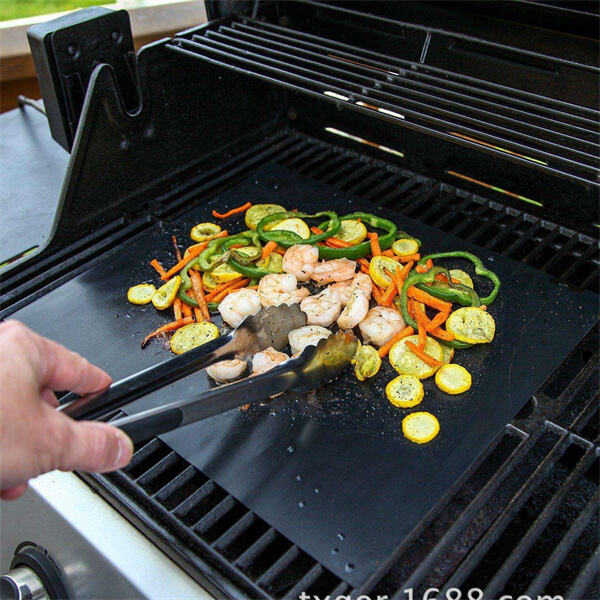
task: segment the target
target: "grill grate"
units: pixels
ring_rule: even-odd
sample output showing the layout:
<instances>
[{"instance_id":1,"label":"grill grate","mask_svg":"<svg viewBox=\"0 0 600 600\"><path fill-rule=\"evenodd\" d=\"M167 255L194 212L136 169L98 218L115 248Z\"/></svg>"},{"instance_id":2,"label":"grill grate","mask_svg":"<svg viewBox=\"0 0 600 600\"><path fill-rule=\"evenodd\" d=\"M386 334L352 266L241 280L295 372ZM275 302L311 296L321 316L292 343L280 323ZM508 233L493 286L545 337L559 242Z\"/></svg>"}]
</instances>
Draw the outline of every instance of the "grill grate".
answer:
<instances>
[{"instance_id":1,"label":"grill grate","mask_svg":"<svg viewBox=\"0 0 600 600\"><path fill-rule=\"evenodd\" d=\"M504 156L547 172L567 174L584 182L596 183L600 170L598 155L600 138L597 129L598 111L480 80L474 85L470 78L418 62L405 60L265 21L242 17L229 23L217 25L173 39L170 46L173 50L193 55L210 62L217 62L246 73L310 95L333 98L349 107L440 138L483 149L498 156Z\"/></svg>"},{"instance_id":2,"label":"grill grate","mask_svg":"<svg viewBox=\"0 0 600 600\"><path fill-rule=\"evenodd\" d=\"M92 478L101 488L109 480L152 517L144 526L152 530L156 521L189 549L182 562L193 574L206 574L207 562L226 572L228 580L249 597L298 597L302 591L322 597L362 593L402 598L407 587L422 591L430 587L481 587L490 598L515 591L515 597L521 593L550 592L570 598L596 597L597 565L594 558L598 545L598 432L597 421L599 328L590 333L481 458L453 496L421 525L420 531L397 554L381 578L355 591L157 439L137 449L131 465L123 472ZM272 145L255 150L250 161L275 160L281 165L488 247L543 270L570 285L595 289L599 246L593 239L492 201L303 135L290 132L272 137ZM173 218L205 193L197 183L186 185L183 196L166 196L161 199L163 213ZM173 544L162 544L166 552L173 552ZM240 161L240 173L248 170Z\"/></svg>"}]
</instances>

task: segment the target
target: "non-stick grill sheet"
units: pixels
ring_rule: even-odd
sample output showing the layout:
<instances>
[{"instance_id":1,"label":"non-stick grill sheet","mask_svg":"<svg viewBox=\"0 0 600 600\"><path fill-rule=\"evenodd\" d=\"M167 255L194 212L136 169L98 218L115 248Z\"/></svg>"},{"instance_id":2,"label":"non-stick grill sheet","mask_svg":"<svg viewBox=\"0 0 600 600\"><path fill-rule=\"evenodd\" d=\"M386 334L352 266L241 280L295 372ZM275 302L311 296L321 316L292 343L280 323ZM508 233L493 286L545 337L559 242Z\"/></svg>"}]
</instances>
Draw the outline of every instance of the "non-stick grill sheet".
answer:
<instances>
[{"instance_id":1,"label":"non-stick grill sheet","mask_svg":"<svg viewBox=\"0 0 600 600\"><path fill-rule=\"evenodd\" d=\"M176 234L183 245L189 243L189 231L195 223L212 220L211 209L226 210L246 202L274 202L309 212L331 208L343 214L357 209L381 214L422 240L425 253L461 249L475 253L503 280L499 297L489 309L498 324L494 343L457 352L454 360L472 372L473 388L458 397L441 393L431 379L424 382L426 396L418 409L433 412L442 424L440 434L433 442L419 447L402 438L401 419L411 411L394 408L385 397L385 384L396 375L386 361L377 378L360 384L350 370L330 386L302 397L286 396L250 408L247 412L233 411L167 434L163 439L176 451L334 573L354 585L360 585L386 563L398 547L454 485L575 346L597 319L597 296L553 283L551 277L530 267L351 196L271 164L173 223L161 223L119 248L90 269L13 315L33 328L83 354L117 379L169 358L169 352L157 340L141 351L140 339L171 317L149 308L129 305L125 293L132 284L156 280L148 261L156 257L166 266L174 263L171 235ZM202 371L126 407L130 412L199 394L211 384ZM226 222L229 231L241 231L244 221L239 216ZM485 293L487 282L475 279L476 287ZM448 266L471 269L459 261Z\"/></svg>"}]
</instances>

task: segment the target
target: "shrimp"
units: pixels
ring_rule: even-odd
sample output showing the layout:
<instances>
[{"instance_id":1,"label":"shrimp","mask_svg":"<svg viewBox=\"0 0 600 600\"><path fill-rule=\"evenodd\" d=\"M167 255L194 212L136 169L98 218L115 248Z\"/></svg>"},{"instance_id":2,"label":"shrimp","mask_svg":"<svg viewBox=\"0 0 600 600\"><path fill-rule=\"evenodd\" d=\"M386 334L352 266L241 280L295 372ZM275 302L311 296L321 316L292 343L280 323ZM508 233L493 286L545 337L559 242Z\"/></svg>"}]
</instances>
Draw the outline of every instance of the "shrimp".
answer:
<instances>
[{"instance_id":1,"label":"shrimp","mask_svg":"<svg viewBox=\"0 0 600 600\"><path fill-rule=\"evenodd\" d=\"M206 369L208 375L216 381L219 382L227 382L238 378L244 373L247 367L247 361L236 359L231 360L226 360L218 362L210 366Z\"/></svg>"},{"instance_id":2,"label":"shrimp","mask_svg":"<svg viewBox=\"0 0 600 600\"><path fill-rule=\"evenodd\" d=\"M320 262L314 268L311 277L314 281L323 284L348 280L354 277L356 266L356 262L345 258Z\"/></svg>"},{"instance_id":3,"label":"shrimp","mask_svg":"<svg viewBox=\"0 0 600 600\"><path fill-rule=\"evenodd\" d=\"M360 323L368 313L372 283L370 277L363 273L357 273L350 287L350 297L343 311L337 320L338 326L342 329L351 329Z\"/></svg>"},{"instance_id":4,"label":"shrimp","mask_svg":"<svg viewBox=\"0 0 600 600\"><path fill-rule=\"evenodd\" d=\"M259 294L256 290L250 289L243 289L233 292L226 296L219 304L218 309L224 321L233 327L237 327L247 316L255 314L261 309L261 304Z\"/></svg>"},{"instance_id":5,"label":"shrimp","mask_svg":"<svg viewBox=\"0 0 600 600\"><path fill-rule=\"evenodd\" d=\"M405 327L405 323L400 313L391 308L379 306L370 309L365 318L359 323L359 327L364 343L372 342L376 346L382 346Z\"/></svg>"},{"instance_id":6,"label":"shrimp","mask_svg":"<svg viewBox=\"0 0 600 600\"><path fill-rule=\"evenodd\" d=\"M271 347L270 347L265 350L255 354L252 360L252 374L255 375L261 374L273 368L279 364L284 362L290 358L287 354L278 351Z\"/></svg>"},{"instance_id":7,"label":"shrimp","mask_svg":"<svg viewBox=\"0 0 600 600\"><path fill-rule=\"evenodd\" d=\"M305 326L294 330L289 333L288 337L293 356L300 353L308 346L317 345L320 340L328 337L331 335L331 331L323 327L314 325L312 326Z\"/></svg>"},{"instance_id":8,"label":"shrimp","mask_svg":"<svg viewBox=\"0 0 600 600\"><path fill-rule=\"evenodd\" d=\"M347 279L346 281L338 282L330 285L328 288L329 289L336 292L340 300L342 307L345 307L347 303L350 298L352 281Z\"/></svg>"},{"instance_id":9,"label":"shrimp","mask_svg":"<svg viewBox=\"0 0 600 600\"><path fill-rule=\"evenodd\" d=\"M339 316L341 309L341 301L336 291L328 287L318 294L304 299L300 305L301 310L307 315L307 325L317 325L326 327L332 324Z\"/></svg>"},{"instance_id":10,"label":"shrimp","mask_svg":"<svg viewBox=\"0 0 600 600\"><path fill-rule=\"evenodd\" d=\"M316 264L318 263L319 255L317 246L306 244L298 244L292 246L287 249L283 257L282 266L284 272L294 274L299 282L305 282L309 280Z\"/></svg>"},{"instance_id":11,"label":"shrimp","mask_svg":"<svg viewBox=\"0 0 600 600\"><path fill-rule=\"evenodd\" d=\"M282 304L296 304L309 295L309 290L305 288L297 288L297 280L295 275L285 273L283 274L268 274L261 279L258 287L258 291L262 307L275 306Z\"/></svg>"}]
</instances>

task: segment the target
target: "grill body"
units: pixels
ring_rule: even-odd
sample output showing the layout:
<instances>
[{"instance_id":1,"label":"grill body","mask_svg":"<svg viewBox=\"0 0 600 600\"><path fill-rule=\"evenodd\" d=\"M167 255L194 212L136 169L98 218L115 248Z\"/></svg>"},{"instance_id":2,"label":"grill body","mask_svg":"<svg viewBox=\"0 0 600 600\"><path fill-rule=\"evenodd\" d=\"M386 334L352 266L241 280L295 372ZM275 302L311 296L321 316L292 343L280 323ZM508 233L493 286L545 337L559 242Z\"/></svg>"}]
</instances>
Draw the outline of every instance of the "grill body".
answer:
<instances>
[{"instance_id":1,"label":"grill body","mask_svg":"<svg viewBox=\"0 0 600 600\"><path fill-rule=\"evenodd\" d=\"M566 13L558 31L545 20L551 8L520 3L521 15L503 13L500 6L454 13L451 30L443 28L437 4L410 4L402 16L388 3L304 3L269 3L251 12L219 15L219 20L141 49L137 61L141 105L136 113L126 112L110 66L100 64L91 75L52 235L35 259L16 261L0 281L6 317L118 249L121 242L142 232L158 220L168 222L271 161L552 274L560 283L596 291L598 280L598 250L597 71L594 62L593 17ZM303 591L324 596L351 593L402 597L403 589L479 587L491 598L506 593L551 593L570 598L596 598L598 579L598 328L593 330L473 466L461 486L436 509L391 560L381 577L358 590L326 569L157 439L137 449L133 463L122 472L105 476L84 475L85 480L199 582L226 596L296 597ZM510 31L501 30L498 19L513 23Z\"/></svg>"}]
</instances>

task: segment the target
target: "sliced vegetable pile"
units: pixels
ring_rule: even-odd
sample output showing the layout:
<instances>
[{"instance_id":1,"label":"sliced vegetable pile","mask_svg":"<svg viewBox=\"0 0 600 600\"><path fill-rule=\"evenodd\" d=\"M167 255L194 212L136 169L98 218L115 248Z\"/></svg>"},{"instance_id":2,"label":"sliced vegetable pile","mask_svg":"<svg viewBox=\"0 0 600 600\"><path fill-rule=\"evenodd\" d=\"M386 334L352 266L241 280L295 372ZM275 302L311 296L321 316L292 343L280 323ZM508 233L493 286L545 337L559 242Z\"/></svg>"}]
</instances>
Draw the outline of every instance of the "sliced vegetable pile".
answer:
<instances>
[{"instance_id":1,"label":"sliced vegetable pile","mask_svg":"<svg viewBox=\"0 0 600 600\"><path fill-rule=\"evenodd\" d=\"M243 213L248 230L232 235L215 222L195 224L190 233L191 243L182 256L174 236L177 263L167 270L155 259L149 262L160 278L159 286L143 283L130 288L126 296L130 302L139 305L151 303L159 310L173 309L174 320L153 331L141 342L144 348L153 338L171 333L170 348L177 355L219 337L219 329L211 321L211 313L219 312L227 325L237 327L244 318L269 305L298 303L307 316L307 326L289 333L291 351L294 355L332 333L331 326L349 330L358 327L362 341L352 362L357 379L361 381L376 376L385 357L399 375L386 385L386 396L395 407L408 410L422 403L425 395L422 380L434 375L437 388L450 395L462 394L471 388L471 374L463 367L452 362L456 350L493 341L496 322L486 309L497 296L501 281L475 255L462 251L421 255L421 241L406 232L398 231L395 223L370 213L356 212L342 216L328 210L309 215L274 204L247 204L223 213L213 211L214 218L221 220ZM428 412L412 412L402 420L402 430L407 439L419 444L431 441L441 429L437 418ZM249 366L238 359L220 362L206 370L217 382L227 382L244 375ZM443 267L443 259L464 259L473 265L475 274L489 280L494 289L482 299L475 290L472 278L466 271ZM252 374L262 373L288 359L288 355L270 348L253 356Z\"/></svg>"}]
</instances>

